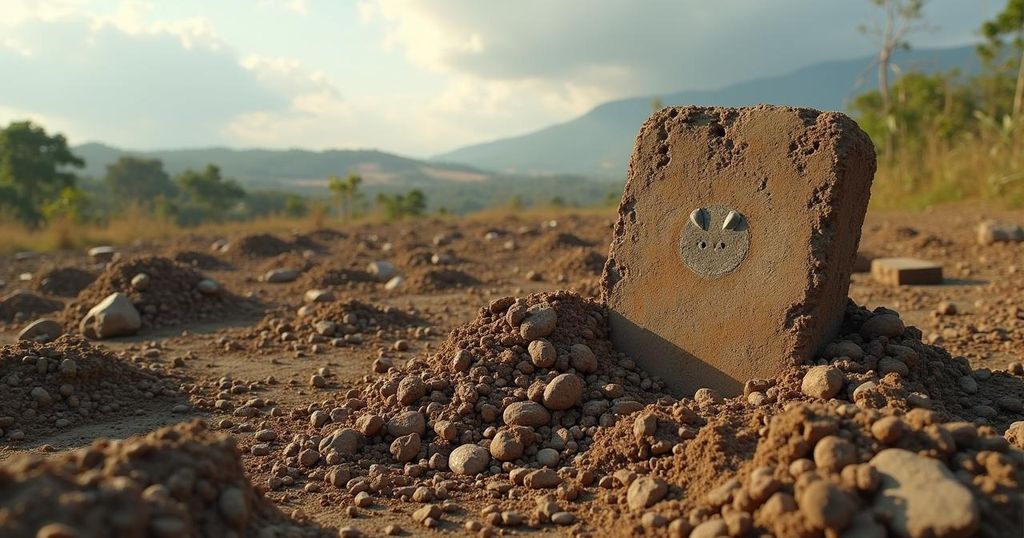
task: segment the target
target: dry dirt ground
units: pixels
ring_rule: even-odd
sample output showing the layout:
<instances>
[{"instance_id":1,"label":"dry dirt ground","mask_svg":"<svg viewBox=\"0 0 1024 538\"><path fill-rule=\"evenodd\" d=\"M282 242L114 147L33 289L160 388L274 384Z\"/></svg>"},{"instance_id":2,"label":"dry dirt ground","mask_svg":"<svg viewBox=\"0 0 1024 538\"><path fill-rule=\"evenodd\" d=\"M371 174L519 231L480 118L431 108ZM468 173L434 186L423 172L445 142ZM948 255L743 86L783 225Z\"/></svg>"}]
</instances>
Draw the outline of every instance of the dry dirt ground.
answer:
<instances>
[{"instance_id":1,"label":"dry dirt ground","mask_svg":"<svg viewBox=\"0 0 1024 538\"><path fill-rule=\"evenodd\" d=\"M236 438L246 472L271 501L284 512L329 528L352 526L377 536L389 525L399 525L405 534L432 533L409 516L422 502L379 499L353 510L353 496L334 492L329 484L291 478L274 468L294 431L280 426L289 421L306 421L311 408L325 409L352 396L376 371L436 352L450 330L476 318L478 310L498 298L567 288L595 296L613 221L610 215L566 215L547 222L509 218L496 221L417 221L340 230L301 231L275 237L186 237L164 244L140 244L120 249L122 259L151 254L174 259L214 279L238 298L239 308L205 315L198 311L168 312L178 323L145 328L138 336L106 340L99 344L143 368L173 378L181 394L155 405L122 406L88 423L28 432L24 439L0 438L0 462L27 452L54 457L104 437L121 438L146 434L162 426L200 418ZM860 251L871 256L911 256L939 262L945 267L945 285L891 288L874 282L868 273L854 274L850 297L870 309L881 305L900 312L906 324L920 327L925 341L967 358L975 369L1005 370L1010 362L1024 360L1024 243L977 245L974 228L984 217L1024 224L1024 212L1001 212L966 204L918 213L871 213L866 220ZM82 253L47 253L15 260L12 256L0 262L4 294L21 287L65 304L74 302L75 282L67 290L40 276L57 268L76 268L98 276L106 267ZM342 308L340 319L359 327L322 337L296 314L310 289L329 289L335 300L306 308ZM442 517L441 528L463 533L466 519L481 520L480 510L499 495L453 493L456 508ZM392 291L366 273L369 262L388 259L406 280ZM18 316L3 321L2 344L14 344L18 330L31 320ZM282 267L302 271L293 282L269 283L260 278L268 271ZM570 528L543 526L532 533L604 532L585 522ZM254 433L264 430L281 431L264 454Z\"/></svg>"}]
</instances>

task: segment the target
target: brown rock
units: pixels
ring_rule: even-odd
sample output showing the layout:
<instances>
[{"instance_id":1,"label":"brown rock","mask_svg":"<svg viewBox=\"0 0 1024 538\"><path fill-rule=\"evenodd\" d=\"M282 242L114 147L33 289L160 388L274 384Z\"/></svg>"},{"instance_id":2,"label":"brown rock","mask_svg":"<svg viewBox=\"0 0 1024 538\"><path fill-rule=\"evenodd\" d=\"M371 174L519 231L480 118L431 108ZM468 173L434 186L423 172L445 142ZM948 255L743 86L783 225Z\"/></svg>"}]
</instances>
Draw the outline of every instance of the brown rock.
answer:
<instances>
[{"instance_id":1,"label":"brown rock","mask_svg":"<svg viewBox=\"0 0 1024 538\"><path fill-rule=\"evenodd\" d=\"M663 499L668 492L668 487L666 483L660 479L648 477L641 477L632 481L627 491L627 502L631 509L636 510L643 510L653 505Z\"/></svg>"},{"instance_id":2,"label":"brown rock","mask_svg":"<svg viewBox=\"0 0 1024 538\"><path fill-rule=\"evenodd\" d=\"M844 529L852 520L857 510L856 502L850 496L837 486L826 480L819 479L804 488L800 494L798 500L800 511L815 528L837 531Z\"/></svg>"},{"instance_id":3,"label":"brown rock","mask_svg":"<svg viewBox=\"0 0 1024 538\"><path fill-rule=\"evenodd\" d=\"M576 375L569 373L557 375L546 387L543 394L543 402L545 407L552 410L564 410L569 409L575 405L582 396L584 385L583 381Z\"/></svg>"},{"instance_id":4,"label":"brown rock","mask_svg":"<svg viewBox=\"0 0 1024 538\"><path fill-rule=\"evenodd\" d=\"M669 107L653 114L638 135L603 282L603 294L609 305L613 342L652 374L661 377L677 394L690 394L703 385L728 396L740 394L744 380L775 377L781 370L810 358L839 330L875 166L872 143L853 121L841 114L783 107L761 106L746 108ZM773 275L772 285L764 285L764 275Z\"/></svg>"},{"instance_id":5,"label":"brown rock","mask_svg":"<svg viewBox=\"0 0 1024 538\"><path fill-rule=\"evenodd\" d=\"M802 381L801 389L804 394L811 397L825 399L830 399L836 396L842 388L844 380L843 372L834 366L816 366L811 368L806 372Z\"/></svg>"},{"instance_id":6,"label":"brown rock","mask_svg":"<svg viewBox=\"0 0 1024 538\"><path fill-rule=\"evenodd\" d=\"M503 420L506 424L520 426L539 427L546 424L550 421L551 415L545 407L535 402L528 401L510 403L503 412Z\"/></svg>"},{"instance_id":7,"label":"brown rock","mask_svg":"<svg viewBox=\"0 0 1024 538\"><path fill-rule=\"evenodd\" d=\"M464 444L453 450L449 456L448 466L454 473L462 475L475 475L485 470L488 466L490 462L490 455L486 449L476 444Z\"/></svg>"}]
</instances>

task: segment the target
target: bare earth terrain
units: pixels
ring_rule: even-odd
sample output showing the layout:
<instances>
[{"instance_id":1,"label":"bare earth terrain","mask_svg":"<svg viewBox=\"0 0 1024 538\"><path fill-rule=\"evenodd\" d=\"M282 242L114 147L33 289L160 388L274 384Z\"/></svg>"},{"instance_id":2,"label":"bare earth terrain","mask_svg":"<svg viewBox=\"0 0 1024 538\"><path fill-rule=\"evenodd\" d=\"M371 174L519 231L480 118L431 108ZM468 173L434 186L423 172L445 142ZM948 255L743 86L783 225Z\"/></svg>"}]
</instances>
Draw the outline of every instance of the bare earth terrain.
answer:
<instances>
[{"instance_id":1,"label":"bare earth terrain","mask_svg":"<svg viewBox=\"0 0 1024 538\"><path fill-rule=\"evenodd\" d=\"M33 293L0 304L0 527L10 536L92 536L111 523L95 513L123 510L121 535L302 536L457 533L716 536L721 535L838 536L844 529L881 537L899 527L912 536L999 536L1022 528L1022 460L1011 424L1022 419L1024 340L1024 243L978 244L974 227L985 218L1024 224L1024 214L959 204L919 213L871 213L864 227L860 252L870 257L909 256L942 264L945 285L896 287L880 284L864 271L854 274L849 297L867 310L850 307L841 337L821 357L823 392L808 386L806 364L777 379L748 384L742 397L727 400L707 391L680 402L610 346L598 294L613 221L611 215L566 215L547 222L519 219L405 222L274 236L196 237L121 248L111 266L81 253L49 253L0 261L3 295L23 288ZM928 515L910 514L909 523L862 515L885 513L883 496L902 495L887 482L902 464L891 451L930 455L947 464L938 473L974 497L973 511L933 529ZM71 336L46 344L17 343L18 332L32 320L48 316L75 333L85 312L115 290L127 293L143 316L138 335L86 342ZM897 311L906 329L872 328L891 318L875 307ZM42 502L58 491L76 491L76 501ZM143 438L74 452L102 438L122 439ZM196 291L202 277L220 284L214 293ZM131 286L138 273L148 275L148 285ZM113 476L131 476L137 487L112 480ZM159 429L197 419L207 424ZM902 500L916 509L928 501Z\"/></svg>"}]
</instances>

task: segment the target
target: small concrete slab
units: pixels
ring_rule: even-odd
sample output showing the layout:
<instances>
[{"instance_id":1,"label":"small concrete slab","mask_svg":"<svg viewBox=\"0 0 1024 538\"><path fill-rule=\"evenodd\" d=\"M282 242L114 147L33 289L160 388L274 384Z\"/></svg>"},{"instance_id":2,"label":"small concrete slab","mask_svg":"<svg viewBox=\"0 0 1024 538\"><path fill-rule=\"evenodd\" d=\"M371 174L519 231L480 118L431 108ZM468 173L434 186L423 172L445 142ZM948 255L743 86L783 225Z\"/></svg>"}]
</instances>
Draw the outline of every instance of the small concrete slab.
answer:
<instances>
[{"instance_id":1,"label":"small concrete slab","mask_svg":"<svg viewBox=\"0 0 1024 538\"><path fill-rule=\"evenodd\" d=\"M897 257L899 258L880 258L873 260L871 272L874 279L883 284L895 286L908 285L937 285L943 283L943 275L942 266L933 262L912 258Z\"/></svg>"}]
</instances>

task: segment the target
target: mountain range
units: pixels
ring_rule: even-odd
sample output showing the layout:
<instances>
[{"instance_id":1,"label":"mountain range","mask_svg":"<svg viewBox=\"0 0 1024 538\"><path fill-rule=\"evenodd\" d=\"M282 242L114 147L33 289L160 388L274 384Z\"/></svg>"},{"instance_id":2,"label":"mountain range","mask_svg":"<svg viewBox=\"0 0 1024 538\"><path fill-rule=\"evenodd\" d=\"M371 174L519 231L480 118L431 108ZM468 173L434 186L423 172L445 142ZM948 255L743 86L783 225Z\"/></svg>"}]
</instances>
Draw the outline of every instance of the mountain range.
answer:
<instances>
[{"instance_id":1,"label":"mountain range","mask_svg":"<svg viewBox=\"0 0 1024 538\"><path fill-rule=\"evenodd\" d=\"M623 178L635 137L642 123L651 113L652 100L657 98L665 105L705 105L742 106L762 103L808 107L823 110L846 110L852 97L877 86L877 70L872 68L873 56L819 63L779 76L755 79L710 90L682 91L659 96L647 96L617 100L601 104L578 118L522 135L467 146L435 156L435 162L452 162L505 173L530 174L568 173L585 175L592 178ZM895 63L904 71L912 69L933 72L958 68L964 75L977 72L980 64L973 46L955 48L900 51L894 58Z\"/></svg>"}]
</instances>

